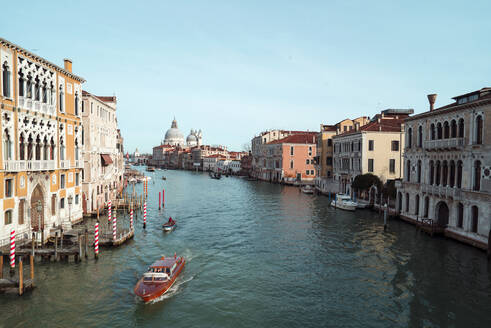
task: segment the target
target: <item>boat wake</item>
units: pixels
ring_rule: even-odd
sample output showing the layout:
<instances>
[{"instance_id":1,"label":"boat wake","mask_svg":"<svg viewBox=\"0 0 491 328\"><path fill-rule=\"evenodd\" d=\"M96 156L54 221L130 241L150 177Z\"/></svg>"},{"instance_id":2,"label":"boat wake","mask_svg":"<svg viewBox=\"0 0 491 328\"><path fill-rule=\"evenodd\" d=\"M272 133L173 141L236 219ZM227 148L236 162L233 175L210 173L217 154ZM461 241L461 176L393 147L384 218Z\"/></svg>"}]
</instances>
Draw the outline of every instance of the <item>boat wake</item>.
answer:
<instances>
[{"instance_id":1,"label":"boat wake","mask_svg":"<svg viewBox=\"0 0 491 328\"><path fill-rule=\"evenodd\" d=\"M192 280L196 277L196 274L188 278L176 279L176 280L174 284L166 293L159 297L149 302L149 304L154 304L163 301L172 297L180 293L181 289L182 286Z\"/></svg>"}]
</instances>

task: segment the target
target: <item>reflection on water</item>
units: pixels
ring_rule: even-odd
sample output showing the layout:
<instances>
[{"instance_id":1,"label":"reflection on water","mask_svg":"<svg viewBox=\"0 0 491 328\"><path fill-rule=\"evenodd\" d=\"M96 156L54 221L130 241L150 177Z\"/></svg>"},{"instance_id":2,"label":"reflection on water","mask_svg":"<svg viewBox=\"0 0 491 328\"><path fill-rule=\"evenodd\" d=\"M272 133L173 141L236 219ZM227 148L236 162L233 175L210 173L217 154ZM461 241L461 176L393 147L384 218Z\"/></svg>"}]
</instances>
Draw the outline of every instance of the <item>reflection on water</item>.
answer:
<instances>
[{"instance_id":1,"label":"reflection on water","mask_svg":"<svg viewBox=\"0 0 491 328\"><path fill-rule=\"evenodd\" d=\"M388 232L383 232L382 217L370 211L345 212L328 207L328 198L302 194L296 188L231 178L213 180L200 173L176 171L156 171L149 186L147 230L142 229L141 216L136 221L136 237L128 244L114 250L102 250L102 258L78 264L39 264L36 271L38 288L24 297L1 295L0 302L2 313L1 326L126 326L223 327L309 327L330 326L334 327L491 326L488 313L491 308L491 270L484 253L464 245L418 233L413 227L398 221L391 221ZM169 293L156 302L144 304L133 295L133 287L148 265L163 254L171 256L174 252L187 258L186 268ZM178 221L178 229L165 235L159 227L169 215ZM159 212L157 195L165 187L166 209ZM166 181L159 179L164 172Z\"/></svg>"}]
</instances>

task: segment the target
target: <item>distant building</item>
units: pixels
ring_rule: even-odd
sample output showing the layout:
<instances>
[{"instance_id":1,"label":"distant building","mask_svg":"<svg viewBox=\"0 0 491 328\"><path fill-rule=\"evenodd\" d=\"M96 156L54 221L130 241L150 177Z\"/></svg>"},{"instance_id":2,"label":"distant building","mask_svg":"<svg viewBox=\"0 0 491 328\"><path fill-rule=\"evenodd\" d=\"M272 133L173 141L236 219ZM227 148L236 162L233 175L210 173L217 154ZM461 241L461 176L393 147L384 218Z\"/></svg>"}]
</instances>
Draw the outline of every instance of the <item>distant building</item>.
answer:
<instances>
[{"instance_id":1,"label":"distant building","mask_svg":"<svg viewBox=\"0 0 491 328\"><path fill-rule=\"evenodd\" d=\"M398 184L397 203L396 207L402 218L414 222L424 220L432 223L433 228L449 237L486 249L491 226L491 87L454 97L454 103L434 109L435 95L429 95L430 107L429 111L413 116L405 120L406 128L404 179Z\"/></svg>"}]
</instances>

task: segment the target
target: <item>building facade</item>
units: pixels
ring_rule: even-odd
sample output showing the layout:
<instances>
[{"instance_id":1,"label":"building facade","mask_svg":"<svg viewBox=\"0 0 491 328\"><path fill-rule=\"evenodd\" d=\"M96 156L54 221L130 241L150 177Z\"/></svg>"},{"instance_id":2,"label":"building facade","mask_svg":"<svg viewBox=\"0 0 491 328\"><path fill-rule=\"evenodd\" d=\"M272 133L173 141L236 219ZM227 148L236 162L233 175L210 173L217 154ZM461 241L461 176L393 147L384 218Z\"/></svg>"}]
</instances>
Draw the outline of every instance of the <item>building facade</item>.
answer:
<instances>
[{"instance_id":1,"label":"building facade","mask_svg":"<svg viewBox=\"0 0 491 328\"><path fill-rule=\"evenodd\" d=\"M0 210L3 216L0 222L0 244L4 244L14 229L18 239L29 238L36 232L36 239L45 241L54 227L64 227L68 229L72 223L82 219L82 183L81 174L83 165L82 154L82 135L83 131L81 119L82 85L84 79L72 73L72 62L66 58L62 68L6 40L0 38L0 53L1 127L2 139L0 155Z\"/></svg>"},{"instance_id":2,"label":"building facade","mask_svg":"<svg viewBox=\"0 0 491 328\"><path fill-rule=\"evenodd\" d=\"M413 111L412 109L388 109L377 115L366 124L360 127L357 123L353 130L342 133L333 137L334 165L334 180L339 186L340 193L352 194L351 184L354 180L356 176L368 173L378 176L383 183L389 180L394 180L402 178L403 165L404 121Z\"/></svg>"},{"instance_id":3,"label":"building facade","mask_svg":"<svg viewBox=\"0 0 491 328\"><path fill-rule=\"evenodd\" d=\"M455 102L434 110L435 95L429 95L430 110L406 120L405 167L403 180L397 184L398 189L396 205L401 217L413 221L427 220L440 229L445 235L482 248L486 248L491 227L491 87L479 90L453 98Z\"/></svg>"},{"instance_id":4,"label":"building facade","mask_svg":"<svg viewBox=\"0 0 491 328\"><path fill-rule=\"evenodd\" d=\"M122 145L122 137L118 128L116 109L117 109L117 100L115 96L97 96L83 90L82 115L84 130L83 156L84 160L83 181L83 206L84 214L91 215L96 213L98 208L104 207L110 199L115 199L117 195L123 188L124 164L124 153Z\"/></svg>"}]
</instances>

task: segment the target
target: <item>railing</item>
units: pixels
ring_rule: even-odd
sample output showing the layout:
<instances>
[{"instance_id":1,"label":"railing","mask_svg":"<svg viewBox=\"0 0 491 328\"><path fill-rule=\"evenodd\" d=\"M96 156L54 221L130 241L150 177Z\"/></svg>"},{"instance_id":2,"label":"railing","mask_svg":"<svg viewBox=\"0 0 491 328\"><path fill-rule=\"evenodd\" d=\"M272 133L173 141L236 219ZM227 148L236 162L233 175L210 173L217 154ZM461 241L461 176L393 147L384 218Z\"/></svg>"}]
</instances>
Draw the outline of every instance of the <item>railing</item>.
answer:
<instances>
[{"instance_id":1,"label":"railing","mask_svg":"<svg viewBox=\"0 0 491 328\"><path fill-rule=\"evenodd\" d=\"M461 198L462 191L460 188L448 186L436 185L421 184L420 188L421 192L430 194L438 196L442 198L450 198L456 200L460 200Z\"/></svg>"},{"instance_id":2,"label":"railing","mask_svg":"<svg viewBox=\"0 0 491 328\"><path fill-rule=\"evenodd\" d=\"M71 167L74 168L83 168L83 160L78 159L80 160L75 160L74 163L75 164Z\"/></svg>"},{"instance_id":3,"label":"railing","mask_svg":"<svg viewBox=\"0 0 491 328\"><path fill-rule=\"evenodd\" d=\"M54 160L5 160L4 163L4 170L9 172L28 171L39 171L54 170L56 165Z\"/></svg>"},{"instance_id":4,"label":"railing","mask_svg":"<svg viewBox=\"0 0 491 328\"><path fill-rule=\"evenodd\" d=\"M461 147L464 146L464 138L453 138L449 139L444 139L434 140L424 141L423 144L423 148L430 150L445 149L456 149Z\"/></svg>"},{"instance_id":5,"label":"railing","mask_svg":"<svg viewBox=\"0 0 491 328\"><path fill-rule=\"evenodd\" d=\"M52 104L43 103L42 101L35 101L29 98L25 97L19 96L19 101L18 103L20 108L41 112L53 115L56 113L56 106Z\"/></svg>"},{"instance_id":6,"label":"railing","mask_svg":"<svg viewBox=\"0 0 491 328\"><path fill-rule=\"evenodd\" d=\"M60 169L69 169L70 167L70 161L68 160L60 160Z\"/></svg>"}]
</instances>

